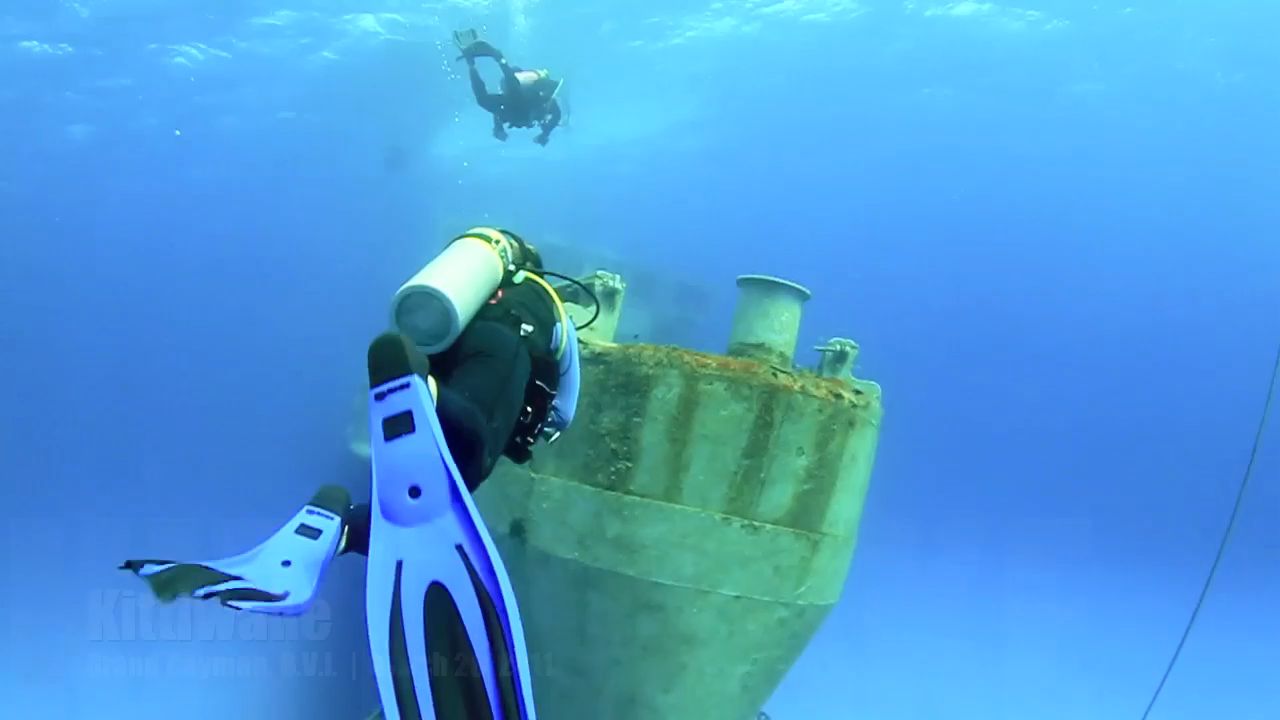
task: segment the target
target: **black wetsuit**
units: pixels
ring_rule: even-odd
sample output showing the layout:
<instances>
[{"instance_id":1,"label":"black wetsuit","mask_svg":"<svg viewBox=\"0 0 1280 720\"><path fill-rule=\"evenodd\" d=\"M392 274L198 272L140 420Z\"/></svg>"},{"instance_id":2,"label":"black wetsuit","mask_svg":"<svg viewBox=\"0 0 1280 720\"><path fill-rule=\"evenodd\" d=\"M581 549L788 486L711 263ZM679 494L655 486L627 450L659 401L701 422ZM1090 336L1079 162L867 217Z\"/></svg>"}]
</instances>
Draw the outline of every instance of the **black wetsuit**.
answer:
<instances>
[{"instance_id":1,"label":"black wetsuit","mask_svg":"<svg viewBox=\"0 0 1280 720\"><path fill-rule=\"evenodd\" d=\"M548 136L559 123L562 117L561 110L554 97L543 97L534 90L524 88L515 74L522 71L499 57L497 62L503 73L500 93L490 93L474 64L470 65L469 73L472 90L478 105L493 115L495 135L505 133L504 126L527 128L539 125L543 136Z\"/></svg>"},{"instance_id":2,"label":"black wetsuit","mask_svg":"<svg viewBox=\"0 0 1280 720\"><path fill-rule=\"evenodd\" d=\"M497 296L482 309L448 349L430 357L430 371L437 381L436 410L448 448L467 488L473 493L490 474L503 453L520 463L528 457L512 444L514 435L521 430L521 416L527 406L540 405L531 395L537 392L534 379L553 392L558 388L559 368L551 342L557 318L555 306L544 290L531 282L502 288ZM348 538L343 551L367 554L371 506L361 503L347 513ZM521 336L521 325L530 329L527 335Z\"/></svg>"},{"instance_id":3,"label":"black wetsuit","mask_svg":"<svg viewBox=\"0 0 1280 720\"><path fill-rule=\"evenodd\" d=\"M488 477L501 454L511 455L511 439L522 411L532 400L531 380L537 380L553 392L558 386L559 372L551 341L556 319L556 307L541 287L529 282L503 288L495 299L482 308L454 344L444 352L431 357L431 368L439 384L438 412L449 448L468 488L473 491ZM521 325L528 327L528 335L521 336Z\"/></svg>"}]
</instances>

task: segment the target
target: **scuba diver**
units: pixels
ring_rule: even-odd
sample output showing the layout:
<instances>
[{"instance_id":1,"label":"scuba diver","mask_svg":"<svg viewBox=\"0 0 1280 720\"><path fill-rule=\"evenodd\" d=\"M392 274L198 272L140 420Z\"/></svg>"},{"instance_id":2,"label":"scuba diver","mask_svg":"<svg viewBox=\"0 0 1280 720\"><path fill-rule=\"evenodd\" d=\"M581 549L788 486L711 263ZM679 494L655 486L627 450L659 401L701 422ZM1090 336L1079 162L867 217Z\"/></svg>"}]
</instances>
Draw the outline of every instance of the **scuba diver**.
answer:
<instances>
[{"instance_id":1,"label":"scuba diver","mask_svg":"<svg viewBox=\"0 0 1280 720\"><path fill-rule=\"evenodd\" d=\"M479 226L459 236L398 290L391 306L394 331L377 336L367 350L372 493L368 504L353 505L345 488L326 485L269 539L245 553L211 561L129 560L120 567L142 577L161 602L183 597L217 601L233 609L277 615L301 615L314 604L322 577L335 556L354 553L367 557L366 606L369 642L383 713L390 720L431 717L441 720L536 720L523 629L507 573L470 495L490 474L501 455L524 464L539 440L553 441L574 420L579 390L577 334L555 289L543 279L542 260L534 247L510 231Z\"/></svg>"},{"instance_id":2,"label":"scuba diver","mask_svg":"<svg viewBox=\"0 0 1280 720\"><path fill-rule=\"evenodd\" d=\"M564 81L552 79L547 70L524 70L509 64L500 51L484 40L480 40L475 30L454 31L453 38L461 53L458 60L465 60L468 66L471 86L477 103L485 110L493 115L493 136L504 142L507 138L506 126L517 128L530 128L537 124L542 130L533 140L545 147L552 131L561 123L562 111L556 96ZM502 73L501 92L496 94L489 92L475 65L477 57L491 57L496 61Z\"/></svg>"}]
</instances>

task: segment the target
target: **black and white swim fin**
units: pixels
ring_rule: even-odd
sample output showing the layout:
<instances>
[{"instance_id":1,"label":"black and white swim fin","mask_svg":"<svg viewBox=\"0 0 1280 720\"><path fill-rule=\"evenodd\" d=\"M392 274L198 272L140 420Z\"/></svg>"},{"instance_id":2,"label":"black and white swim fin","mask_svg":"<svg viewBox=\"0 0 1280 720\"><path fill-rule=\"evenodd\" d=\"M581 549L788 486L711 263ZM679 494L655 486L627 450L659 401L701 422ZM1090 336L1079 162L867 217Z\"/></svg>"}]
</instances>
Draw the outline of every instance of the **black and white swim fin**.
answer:
<instances>
[{"instance_id":1,"label":"black and white swim fin","mask_svg":"<svg viewBox=\"0 0 1280 720\"><path fill-rule=\"evenodd\" d=\"M366 602L370 645L383 711L387 720L536 720L525 641L514 595L506 571L445 444L426 375L426 359L405 337L390 333L378 337L369 347L369 414L372 469L371 513Z\"/></svg>"}]
</instances>

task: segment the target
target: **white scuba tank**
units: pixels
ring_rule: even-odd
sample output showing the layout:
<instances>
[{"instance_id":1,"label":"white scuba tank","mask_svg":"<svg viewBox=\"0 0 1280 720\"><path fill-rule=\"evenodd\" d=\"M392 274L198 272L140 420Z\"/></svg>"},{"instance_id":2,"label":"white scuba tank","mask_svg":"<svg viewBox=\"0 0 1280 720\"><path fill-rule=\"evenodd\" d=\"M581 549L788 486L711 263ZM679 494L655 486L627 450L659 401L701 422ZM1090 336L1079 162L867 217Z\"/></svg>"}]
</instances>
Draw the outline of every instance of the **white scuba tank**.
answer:
<instances>
[{"instance_id":1,"label":"white scuba tank","mask_svg":"<svg viewBox=\"0 0 1280 720\"><path fill-rule=\"evenodd\" d=\"M515 76L522 88L527 91L546 76L545 71L522 70L516 72Z\"/></svg>"},{"instance_id":2,"label":"white scuba tank","mask_svg":"<svg viewBox=\"0 0 1280 720\"><path fill-rule=\"evenodd\" d=\"M514 74L524 94L535 96L546 103L555 97L563 83L562 79L561 81L552 80L547 70L521 70Z\"/></svg>"},{"instance_id":3,"label":"white scuba tank","mask_svg":"<svg viewBox=\"0 0 1280 720\"><path fill-rule=\"evenodd\" d=\"M391 305L391 318L393 327L408 337L426 354L435 354L448 348L477 313L495 293L508 273L515 268L513 260L517 252L515 244L507 234L494 228L476 227L456 238L435 258L404 283L394 295Z\"/></svg>"}]
</instances>

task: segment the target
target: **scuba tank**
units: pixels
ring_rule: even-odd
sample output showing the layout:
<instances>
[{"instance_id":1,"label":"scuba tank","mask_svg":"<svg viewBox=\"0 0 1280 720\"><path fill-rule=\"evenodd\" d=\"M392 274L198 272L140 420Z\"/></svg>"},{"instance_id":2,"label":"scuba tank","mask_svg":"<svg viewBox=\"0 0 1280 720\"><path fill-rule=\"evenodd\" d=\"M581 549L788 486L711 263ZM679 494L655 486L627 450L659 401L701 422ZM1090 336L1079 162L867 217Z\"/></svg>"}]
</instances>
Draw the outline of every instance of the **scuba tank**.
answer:
<instances>
[{"instance_id":1,"label":"scuba tank","mask_svg":"<svg viewBox=\"0 0 1280 720\"><path fill-rule=\"evenodd\" d=\"M476 227L454 238L441 253L423 267L399 288L391 303L391 325L407 336L427 355L443 352L453 343L476 314L523 263L526 252L524 243L505 231L486 227Z\"/></svg>"}]
</instances>

